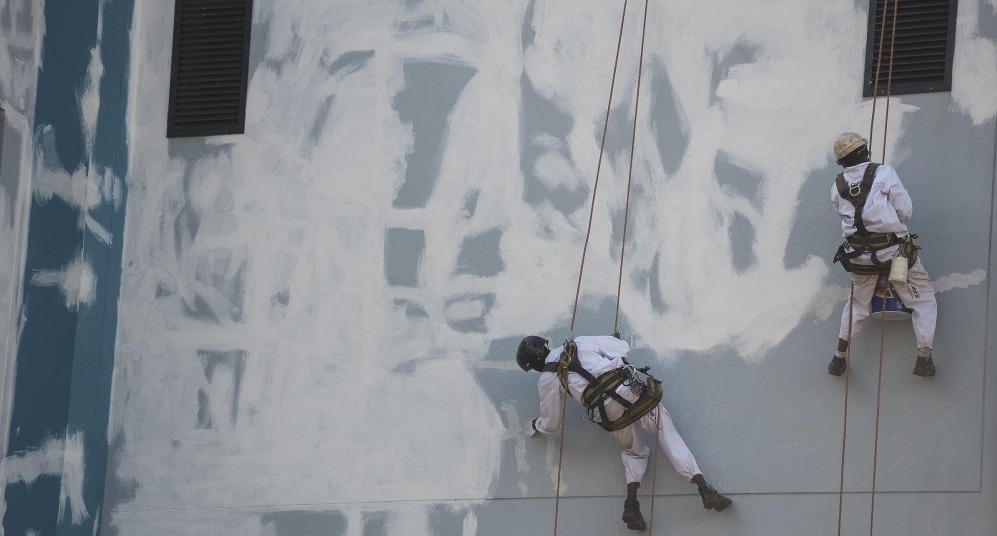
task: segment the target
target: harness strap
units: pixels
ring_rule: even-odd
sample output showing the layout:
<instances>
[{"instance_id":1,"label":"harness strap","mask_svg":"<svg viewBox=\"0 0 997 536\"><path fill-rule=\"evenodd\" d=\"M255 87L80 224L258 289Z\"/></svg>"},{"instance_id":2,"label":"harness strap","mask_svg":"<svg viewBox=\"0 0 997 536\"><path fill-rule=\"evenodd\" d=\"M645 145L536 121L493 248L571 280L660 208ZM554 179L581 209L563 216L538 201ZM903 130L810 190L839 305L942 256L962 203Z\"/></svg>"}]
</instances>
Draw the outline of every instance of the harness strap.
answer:
<instances>
[{"instance_id":1,"label":"harness strap","mask_svg":"<svg viewBox=\"0 0 997 536\"><path fill-rule=\"evenodd\" d=\"M648 375L646 381L641 381L632 371L625 368L613 369L602 374L597 378L582 366L577 356L577 346L569 340L557 362L545 363L543 370L547 372L556 372L564 390L568 394L568 373L573 372L585 378L588 383L582 394L582 403L589 411L588 417L608 431L619 430L633 423L654 409L660 401L663 393L660 381ZM611 420L606 409L606 402L610 398L625 408L620 417L615 420ZM616 391L623 385L630 385L639 398L633 403ZM594 416L597 411L598 421Z\"/></svg>"},{"instance_id":2,"label":"harness strap","mask_svg":"<svg viewBox=\"0 0 997 536\"><path fill-rule=\"evenodd\" d=\"M854 208L854 214L853 221L856 228L856 233L861 237L866 237L870 234L866 228L862 217L863 209L875 177L875 174L880 164L874 163L869 163L866 168L863 177L862 181L850 185L845 181L843 173L839 173L835 181L840 196L851 203Z\"/></svg>"}]
</instances>

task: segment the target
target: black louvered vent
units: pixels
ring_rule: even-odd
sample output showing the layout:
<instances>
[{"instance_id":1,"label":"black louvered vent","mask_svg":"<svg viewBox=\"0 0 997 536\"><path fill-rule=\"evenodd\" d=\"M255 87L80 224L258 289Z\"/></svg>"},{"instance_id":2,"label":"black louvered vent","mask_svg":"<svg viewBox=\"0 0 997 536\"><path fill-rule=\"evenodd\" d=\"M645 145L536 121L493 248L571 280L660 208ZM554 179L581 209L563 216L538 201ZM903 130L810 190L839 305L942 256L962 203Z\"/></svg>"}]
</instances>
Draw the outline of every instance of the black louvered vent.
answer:
<instances>
[{"instance_id":1,"label":"black louvered vent","mask_svg":"<svg viewBox=\"0 0 997 536\"><path fill-rule=\"evenodd\" d=\"M244 130L252 4L252 0L176 0L172 70L167 132L167 137L201 136L240 133Z\"/></svg>"},{"instance_id":2,"label":"black louvered vent","mask_svg":"<svg viewBox=\"0 0 997 536\"><path fill-rule=\"evenodd\" d=\"M877 69L877 61L879 58L878 95L902 94L947 91L951 90L951 82L957 0L870 0L870 11L865 74L864 97L873 96ZM893 43L892 82L890 76L891 39ZM896 13L895 37L893 25L895 9ZM880 49L882 45L882 55L880 59Z\"/></svg>"}]
</instances>

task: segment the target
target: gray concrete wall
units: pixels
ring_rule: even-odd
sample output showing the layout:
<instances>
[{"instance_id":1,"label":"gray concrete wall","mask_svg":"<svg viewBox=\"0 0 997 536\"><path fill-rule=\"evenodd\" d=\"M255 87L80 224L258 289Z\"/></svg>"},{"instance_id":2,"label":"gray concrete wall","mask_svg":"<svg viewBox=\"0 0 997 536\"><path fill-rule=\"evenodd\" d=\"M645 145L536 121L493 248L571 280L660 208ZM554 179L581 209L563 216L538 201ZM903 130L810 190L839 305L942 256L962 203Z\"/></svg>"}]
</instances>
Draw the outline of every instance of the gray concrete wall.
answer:
<instances>
[{"instance_id":1,"label":"gray concrete wall","mask_svg":"<svg viewBox=\"0 0 997 536\"><path fill-rule=\"evenodd\" d=\"M552 533L558 442L522 436L537 409L535 377L522 374L511 361L518 338L534 331L558 341L566 336L598 156L622 4L593 1L420 2L257 1L245 136L165 140L172 6L150 0L136 2L132 66L131 164L111 426L105 526L114 534L542 535ZM694 490L661 459L641 490L655 489L655 531L705 535L836 534L844 383L825 374L847 290L846 275L829 261L841 234L827 200L835 173L830 144L843 129L868 133L873 102L861 97L867 14L865 1L726 1L650 2L619 331L666 384L665 402L708 477L736 500L723 514L703 512ZM923 261L939 288L938 377L925 381L910 374L915 348L908 322L885 325L875 534L991 536L997 526L997 424L994 420L994 299L991 294L997 99L997 13L989 0L961 1L952 92L894 97L884 144L885 102L878 100L873 152L897 168L916 205L912 226L921 237ZM642 2L629 3L576 333L611 333L637 73ZM624 488L618 445L571 406L567 413L559 525L561 534L625 534L619 519ZM845 463L844 534L865 533L870 519L876 386L881 324L871 320L854 347Z\"/></svg>"}]
</instances>

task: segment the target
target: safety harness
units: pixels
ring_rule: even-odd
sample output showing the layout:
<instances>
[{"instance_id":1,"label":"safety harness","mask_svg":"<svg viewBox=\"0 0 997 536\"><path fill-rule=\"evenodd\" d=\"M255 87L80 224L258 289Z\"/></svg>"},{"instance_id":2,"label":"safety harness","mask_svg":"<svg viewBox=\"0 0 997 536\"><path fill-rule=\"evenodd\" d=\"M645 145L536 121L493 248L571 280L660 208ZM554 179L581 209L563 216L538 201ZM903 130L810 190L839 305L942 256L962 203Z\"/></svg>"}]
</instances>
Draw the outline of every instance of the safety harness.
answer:
<instances>
[{"instance_id":1,"label":"safety harness","mask_svg":"<svg viewBox=\"0 0 997 536\"><path fill-rule=\"evenodd\" d=\"M842 173L838 174L835 181L839 195L853 205L854 209L853 219L856 231L840 245L834 257L833 262L840 262L846 271L861 275L871 275L888 274L890 270L890 262L879 261L876 251L899 245L898 255L906 256L910 267L918 260L917 247L914 240L918 235L911 235L902 241L895 233L876 233L867 231L862 217L864 206L870 192L879 164L869 163L860 182L848 184ZM873 264L861 264L852 262L854 259L868 253ZM852 248L851 252L847 251L848 245Z\"/></svg>"},{"instance_id":2,"label":"safety harness","mask_svg":"<svg viewBox=\"0 0 997 536\"><path fill-rule=\"evenodd\" d=\"M597 377L582 367L577 355L577 345L570 341L565 344L564 349L557 362L544 363L544 371L556 373L565 392L570 394L568 387L568 374L573 371L587 380L588 386L582 391L582 404L587 408L586 417L608 431L615 431L628 426L653 410L661 400L663 392L661 382L648 374L649 366L638 369L630 365L605 372ZM624 407L624 412L615 420L609 418L605 405L610 398ZM639 397L632 403L616 391L621 386L627 386ZM645 379L640 378L640 374L644 375Z\"/></svg>"}]
</instances>

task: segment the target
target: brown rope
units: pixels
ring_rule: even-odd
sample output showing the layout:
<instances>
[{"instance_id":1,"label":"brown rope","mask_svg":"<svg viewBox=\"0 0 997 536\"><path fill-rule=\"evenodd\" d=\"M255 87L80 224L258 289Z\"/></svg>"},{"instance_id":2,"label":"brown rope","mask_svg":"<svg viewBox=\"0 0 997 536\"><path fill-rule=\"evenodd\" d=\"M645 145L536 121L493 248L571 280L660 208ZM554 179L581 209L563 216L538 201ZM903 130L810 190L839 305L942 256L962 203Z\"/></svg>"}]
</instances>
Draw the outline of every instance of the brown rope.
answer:
<instances>
[{"instance_id":1,"label":"brown rope","mask_svg":"<svg viewBox=\"0 0 997 536\"><path fill-rule=\"evenodd\" d=\"M885 344L885 331L886 321L885 314L887 301L886 296L887 293L885 289L882 296L883 302L882 308L880 349L879 358L879 370L877 386L877 392L875 422L874 451L872 475L871 500L870 527L869 534L872 536L875 513L876 479L878 456L880 409L883 369L883 360Z\"/></svg>"},{"instance_id":2,"label":"brown rope","mask_svg":"<svg viewBox=\"0 0 997 536\"><path fill-rule=\"evenodd\" d=\"M656 463L660 430L660 408L655 408L655 423L654 444L652 454L652 478L651 499L649 513L649 521L648 536L653 536L654 511L656 482Z\"/></svg>"},{"instance_id":3,"label":"brown rope","mask_svg":"<svg viewBox=\"0 0 997 536\"><path fill-rule=\"evenodd\" d=\"M559 443L558 468L555 495L555 502L554 523L553 534L556 536L558 528L559 501L560 493L562 470L564 439L564 421L566 406L566 400L570 393L563 393L561 405L561 421L559 427Z\"/></svg>"},{"instance_id":4,"label":"brown rope","mask_svg":"<svg viewBox=\"0 0 997 536\"><path fill-rule=\"evenodd\" d=\"M873 91L873 102L870 123L869 146L870 155L872 148L871 143L874 133L874 124L875 120L879 81L881 70L881 63L883 47L882 44L882 38L885 34L885 27L887 15L886 10L888 0L883 0L884 7L884 11L880 29L880 45L877 54ZM872 40L875 40L874 35ZM878 0L877 5L878 8Z\"/></svg>"},{"instance_id":5,"label":"brown rope","mask_svg":"<svg viewBox=\"0 0 997 536\"><path fill-rule=\"evenodd\" d=\"M896 29L899 6L899 0L895 0L894 5L891 40L890 45L890 60L888 68L888 76L886 98L886 108L884 120L883 146L882 151L882 156L881 160L885 163L886 153L887 139L888 121L890 105L890 99L892 87L892 75L894 55L894 49ZM886 14L884 11L884 24L885 22Z\"/></svg>"},{"instance_id":6,"label":"brown rope","mask_svg":"<svg viewBox=\"0 0 997 536\"><path fill-rule=\"evenodd\" d=\"M601 166L605 150L605 146L608 129L608 124L615 87L615 83L625 20L628 0L624 0L623 12L621 18L619 35L614 64L610 91L607 106L594 184L587 228L582 252L576 291L569 330L569 340L575 324L580 294L580 290L586 255L590 237L596 197L601 171Z\"/></svg>"},{"instance_id":7,"label":"brown rope","mask_svg":"<svg viewBox=\"0 0 997 536\"><path fill-rule=\"evenodd\" d=\"M883 359L885 344L885 332L886 320L885 316L886 306L886 289L883 293L882 319L879 361L879 372L877 384L877 393L875 423L873 467L871 494L870 522L869 535L873 536L875 513L876 482L878 459L879 428L881 400ZM884 124L882 160L885 164L890 100L892 85L892 75L897 18L900 0L894 0L894 7L890 48L890 62L888 68L888 80L886 96L886 110L884 116ZM884 23L886 14L884 11Z\"/></svg>"},{"instance_id":8,"label":"brown rope","mask_svg":"<svg viewBox=\"0 0 997 536\"><path fill-rule=\"evenodd\" d=\"M572 339L580 293L581 284L586 254L591 232L594 209L608 129L608 125L615 88L615 83L627 9L628 0L624 0L617 45L607 106L594 184L587 228L582 252L571 321L569 329L568 340ZM559 443L558 466L555 494L555 505L553 535L557 536L558 526L560 493L561 485L564 443L564 435L566 404L566 399L571 394L567 391L562 398L561 411L561 419L559 427Z\"/></svg>"},{"instance_id":9,"label":"brown rope","mask_svg":"<svg viewBox=\"0 0 997 536\"><path fill-rule=\"evenodd\" d=\"M843 495L845 467L845 458L847 434L848 398L849 391L850 359L854 302L854 283L853 281L850 288L849 301L849 310L848 343L845 358L846 362L845 375L844 407L843 414L841 460L839 486L838 525L837 536L841 535L843 505Z\"/></svg>"},{"instance_id":10,"label":"brown rope","mask_svg":"<svg viewBox=\"0 0 997 536\"><path fill-rule=\"evenodd\" d=\"M618 327L620 308L622 282L628 225L635 147L641 84L643 67L644 51L649 0L645 0L645 6L641 39L641 46L637 77L632 138L630 151L625 210L621 244L620 263L616 299L616 307L613 332L618 334Z\"/></svg>"}]
</instances>

